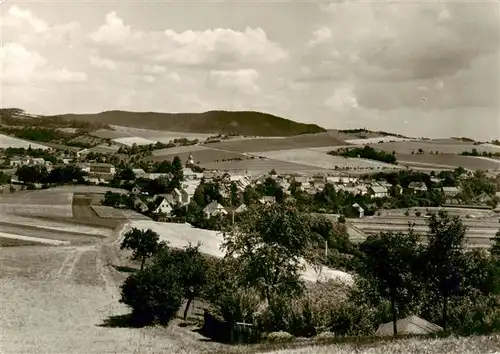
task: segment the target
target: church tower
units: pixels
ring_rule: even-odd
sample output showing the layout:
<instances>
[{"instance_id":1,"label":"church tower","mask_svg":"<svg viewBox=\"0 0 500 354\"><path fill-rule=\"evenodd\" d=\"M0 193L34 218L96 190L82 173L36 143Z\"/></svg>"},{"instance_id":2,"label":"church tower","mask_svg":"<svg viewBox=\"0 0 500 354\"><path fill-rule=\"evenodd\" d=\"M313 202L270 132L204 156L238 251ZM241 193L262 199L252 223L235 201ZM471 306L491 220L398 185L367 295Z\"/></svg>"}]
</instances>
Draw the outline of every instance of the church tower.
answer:
<instances>
[{"instance_id":1,"label":"church tower","mask_svg":"<svg viewBox=\"0 0 500 354\"><path fill-rule=\"evenodd\" d=\"M190 154L186 163L186 166L187 168L195 166L194 165L194 160L192 154Z\"/></svg>"}]
</instances>

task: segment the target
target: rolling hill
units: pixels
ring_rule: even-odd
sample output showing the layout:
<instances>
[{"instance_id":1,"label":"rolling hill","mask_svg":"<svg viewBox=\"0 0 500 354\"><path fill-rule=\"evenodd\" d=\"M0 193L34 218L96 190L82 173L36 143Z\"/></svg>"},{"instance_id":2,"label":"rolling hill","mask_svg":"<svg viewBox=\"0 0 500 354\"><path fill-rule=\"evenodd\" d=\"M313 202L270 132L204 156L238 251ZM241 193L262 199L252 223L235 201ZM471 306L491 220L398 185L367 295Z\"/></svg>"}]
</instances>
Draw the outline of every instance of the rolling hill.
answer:
<instances>
[{"instance_id":1,"label":"rolling hill","mask_svg":"<svg viewBox=\"0 0 500 354\"><path fill-rule=\"evenodd\" d=\"M249 136L291 136L312 133L326 132L326 129L314 124L306 124L264 113L248 111L210 111L202 113L166 113L144 112L114 111L108 111L94 114L67 114L55 116L52 118L66 120L124 126L136 128L185 132L215 134L229 134Z\"/></svg>"}]
</instances>

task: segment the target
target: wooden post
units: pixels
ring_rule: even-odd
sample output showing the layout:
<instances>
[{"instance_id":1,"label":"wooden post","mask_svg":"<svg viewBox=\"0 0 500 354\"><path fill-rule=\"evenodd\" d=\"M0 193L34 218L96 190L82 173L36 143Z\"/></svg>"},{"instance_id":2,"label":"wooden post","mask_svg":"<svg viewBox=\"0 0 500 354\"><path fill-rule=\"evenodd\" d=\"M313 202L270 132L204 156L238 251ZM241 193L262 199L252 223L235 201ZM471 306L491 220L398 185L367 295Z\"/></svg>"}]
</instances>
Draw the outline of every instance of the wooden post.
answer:
<instances>
[{"instance_id":1,"label":"wooden post","mask_svg":"<svg viewBox=\"0 0 500 354\"><path fill-rule=\"evenodd\" d=\"M329 256L328 255L328 241L325 241L325 257Z\"/></svg>"},{"instance_id":2,"label":"wooden post","mask_svg":"<svg viewBox=\"0 0 500 354\"><path fill-rule=\"evenodd\" d=\"M233 209L232 214L232 225L234 225L235 217L235 213Z\"/></svg>"}]
</instances>

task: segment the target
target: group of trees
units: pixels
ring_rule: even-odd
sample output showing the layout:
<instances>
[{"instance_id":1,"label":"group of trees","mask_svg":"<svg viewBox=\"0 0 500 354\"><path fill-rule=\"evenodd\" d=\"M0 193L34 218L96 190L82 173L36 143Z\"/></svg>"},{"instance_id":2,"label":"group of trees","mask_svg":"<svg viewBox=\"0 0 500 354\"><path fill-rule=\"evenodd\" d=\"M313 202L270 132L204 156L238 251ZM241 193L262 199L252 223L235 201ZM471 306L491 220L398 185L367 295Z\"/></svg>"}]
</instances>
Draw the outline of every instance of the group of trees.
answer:
<instances>
[{"instance_id":1,"label":"group of trees","mask_svg":"<svg viewBox=\"0 0 500 354\"><path fill-rule=\"evenodd\" d=\"M334 156L341 156L353 158L362 158L374 160L392 164L397 164L397 159L395 155L395 152L389 153L382 151L377 150L367 145L362 148L349 148L334 150L327 153Z\"/></svg>"},{"instance_id":2,"label":"group of trees","mask_svg":"<svg viewBox=\"0 0 500 354\"><path fill-rule=\"evenodd\" d=\"M21 182L28 184L36 184L34 183L50 184L84 183L84 178L87 174L81 170L77 165L66 165L52 169L49 173L45 166L33 165L34 166L26 165L20 167L16 170L15 174Z\"/></svg>"},{"instance_id":3,"label":"group of trees","mask_svg":"<svg viewBox=\"0 0 500 354\"><path fill-rule=\"evenodd\" d=\"M461 153L461 155L466 156L471 156L478 157L476 156L488 157L492 158L493 157L500 157L500 153L498 152L490 152L484 151L481 153L477 151L478 150L474 148L470 151L465 151Z\"/></svg>"},{"instance_id":4,"label":"group of trees","mask_svg":"<svg viewBox=\"0 0 500 354\"><path fill-rule=\"evenodd\" d=\"M215 259L201 255L199 246L190 246L183 250L172 250L164 244L159 244L157 235L149 231L132 230L124 240L124 248L141 249L133 256L146 265L130 276L122 286L122 301L131 306L134 317L144 323L156 322L166 325L177 314L184 301L188 302L184 314L194 298L202 298L210 304L213 313L229 323L244 321L253 323L264 331L284 330L296 335L312 335L321 330L331 330L338 334L370 334L382 322L393 320L395 334L397 334L396 320L411 313L441 325L447 331L462 334L491 332L500 328L500 313L497 300L500 292L500 231L490 254L468 250L464 246L466 229L459 219L450 217L444 213L432 216L429 225L428 242L421 243L421 237L410 230L408 235L384 232L370 237L356 247L341 235L335 236L331 225L303 213L292 204L286 203L251 207L241 223L225 229L223 247L225 258ZM324 255L319 250L326 237L335 257L344 257L356 279L354 285L346 290L343 300L329 300L327 307L325 300L337 296L328 285L323 286L323 294L311 293L310 289L320 285L305 284L301 277L306 261L315 268L324 261ZM152 262L144 261L152 255ZM337 291L344 288L337 283Z\"/></svg>"}]
</instances>

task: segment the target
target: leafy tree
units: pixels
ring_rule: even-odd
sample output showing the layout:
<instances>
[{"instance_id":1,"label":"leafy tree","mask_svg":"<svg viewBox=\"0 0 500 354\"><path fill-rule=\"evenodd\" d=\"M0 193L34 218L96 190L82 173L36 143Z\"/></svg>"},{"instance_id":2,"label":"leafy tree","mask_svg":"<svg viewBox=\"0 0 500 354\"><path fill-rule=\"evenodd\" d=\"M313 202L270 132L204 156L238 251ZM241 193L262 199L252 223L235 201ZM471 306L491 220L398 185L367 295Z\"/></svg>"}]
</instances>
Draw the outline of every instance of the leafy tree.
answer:
<instances>
[{"instance_id":1,"label":"leafy tree","mask_svg":"<svg viewBox=\"0 0 500 354\"><path fill-rule=\"evenodd\" d=\"M25 183L31 184L34 183L40 183L44 182L47 178L48 174L47 170L45 166L30 166L26 165L18 168L15 173L19 180Z\"/></svg>"},{"instance_id":2,"label":"leafy tree","mask_svg":"<svg viewBox=\"0 0 500 354\"><path fill-rule=\"evenodd\" d=\"M115 179L127 181L131 181L136 179L135 173L133 171L131 167L126 167L126 168L119 170L115 177Z\"/></svg>"},{"instance_id":3,"label":"leafy tree","mask_svg":"<svg viewBox=\"0 0 500 354\"><path fill-rule=\"evenodd\" d=\"M179 277L178 269L172 266L163 266L153 265L130 275L125 281L121 288L121 302L126 304L132 308L132 316L136 324L145 325L156 323L166 326L175 316L179 310L182 304L183 292Z\"/></svg>"},{"instance_id":4,"label":"leafy tree","mask_svg":"<svg viewBox=\"0 0 500 354\"><path fill-rule=\"evenodd\" d=\"M223 247L226 251L226 258L236 258L242 266L243 283L254 287L262 297L266 299L271 309L277 296L293 296L301 293L303 284L300 279L300 273L303 269L303 259L316 265L317 259L314 249L315 236L311 231L309 218L308 214L300 213L293 204L286 202L281 204L277 203L261 207L251 206L246 214L245 219L225 233Z\"/></svg>"},{"instance_id":5,"label":"leafy tree","mask_svg":"<svg viewBox=\"0 0 500 354\"><path fill-rule=\"evenodd\" d=\"M121 249L131 249L133 252L133 260L141 260L141 270L144 269L146 259L154 255L162 248L164 244L159 242L159 235L150 229L147 229L146 231L136 228L134 228L126 233L121 245Z\"/></svg>"},{"instance_id":6,"label":"leafy tree","mask_svg":"<svg viewBox=\"0 0 500 354\"><path fill-rule=\"evenodd\" d=\"M0 185L9 183L10 181L10 177L6 174L5 173L0 171Z\"/></svg>"},{"instance_id":7,"label":"leafy tree","mask_svg":"<svg viewBox=\"0 0 500 354\"><path fill-rule=\"evenodd\" d=\"M431 285L436 293L441 298L442 314L442 325L444 330L446 330L449 299L453 296L458 295L463 281L464 248L464 244L466 235L466 227L461 221L459 217L450 217L446 212L442 211L437 215L433 213L429 220L429 226L430 232L428 236L428 244L423 255L426 266L422 265L426 282Z\"/></svg>"},{"instance_id":8,"label":"leafy tree","mask_svg":"<svg viewBox=\"0 0 500 354\"><path fill-rule=\"evenodd\" d=\"M174 175L178 180L182 181L183 179L183 165L181 160L179 156L175 156L173 159L172 164L172 171Z\"/></svg>"},{"instance_id":9,"label":"leafy tree","mask_svg":"<svg viewBox=\"0 0 500 354\"><path fill-rule=\"evenodd\" d=\"M495 235L495 236L493 239L493 243L490 249L490 252L492 256L493 257L499 260L500 260L500 229Z\"/></svg>"},{"instance_id":10,"label":"leafy tree","mask_svg":"<svg viewBox=\"0 0 500 354\"><path fill-rule=\"evenodd\" d=\"M179 281L184 293L184 297L187 301L183 316L185 321L190 305L195 298L201 295L207 280L207 264L204 257L199 251L200 245L192 246L190 243L184 250L168 250L160 252L155 263L163 267L167 267L171 266L177 270L179 275Z\"/></svg>"},{"instance_id":11,"label":"leafy tree","mask_svg":"<svg viewBox=\"0 0 500 354\"><path fill-rule=\"evenodd\" d=\"M241 203L239 192L237 186L234 182L231 183L230 192L230 202L232 206L239 206Z\"/></svg>"},{"instance_id":12,"label":"leafy tree","mask_svg":"<svg viewBox=\"0 0 500 354\"><path fill-rule=\"evenodd\" d=\"M84 179L82 178L87 174L81 170L82 169L75 165L66 165L68 166L59 167L54 169L49 173L47 178L47 182L52 183L61 184L70 183L74 181L78 183L83 183Z\"/></svg>"},{"instance_id":13,"label":"leafy tree","mask_svg":"<svg viewBox=\"0 0 500 354\"><path fill-rule=\"evenodd\" d=\"M243 196L243 201L245 205L249 206L259 199L261 197L257 191L253 186L247 186L244 191Z\"/></svg>"},{"instance_id":14,"label":"leafy tree","mask_svg":"<svg viewBox=\"0 0 500 354\"><path fill-rule=\"evenodd\" d=\"M358 265L358 273L364 278L365 284L368 288L372 289L378 298L386 299L390 301L394 335L397 336L397 324L398 315L401 315L410 301L411 287L414 272L418 258L418 237L411 229L409 235L399 233L395 234L391 232L383 232L377 235L371 235L360 245L361 255Z\"/></svg>"}]
</instances>

